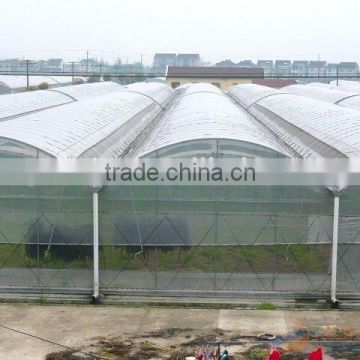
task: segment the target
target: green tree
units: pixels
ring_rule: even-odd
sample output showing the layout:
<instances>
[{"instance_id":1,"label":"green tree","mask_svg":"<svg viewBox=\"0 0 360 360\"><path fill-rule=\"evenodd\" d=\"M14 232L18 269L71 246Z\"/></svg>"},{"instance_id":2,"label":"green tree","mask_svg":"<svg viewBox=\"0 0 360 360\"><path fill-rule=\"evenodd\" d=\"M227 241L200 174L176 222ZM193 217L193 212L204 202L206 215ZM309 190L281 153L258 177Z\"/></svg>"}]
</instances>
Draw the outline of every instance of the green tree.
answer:
<instances>
[{"instance_id":1,"label":"green tree","mask_svg":"<svg viewBox=\"0 0 360 360\"><path fill-rule=\"evenodd\" d=\"M39 89L35 86L30 86L28 87L27 87L26 91L34 91Z\"/></svg>"},{"instance_id":2,"label":"green tree","mask_svg":"<svg viewBox=\"0 0 360 360\"><path fill-rule=\"evenodd\" d=\"M89 78L88 76L87 82L90 83L100 82L101 80L101 78L99 74L95 74L91 75Z\"/></svg>"},{"instance_id":3,"label":"green tree","mask_svg":"<svg viewBox=\"0 0 360 360\"><path fill-rule=\"evenodd\" d=\"M47 82L43 82L39 84L38 87L39 90L43 90L48 89L49 86Z\"/></svg>"},{"instance_id":4,"label":"green tree","mask_svg":"<svg viewBox=\"0 0 360 360\"><path fill-rule=\"evenodd\" d=\"M77 85L75 84L83 84L84 82L85 81L81 78L74 78L73 83L73 84Z\"/></svg>"}]
</instances>

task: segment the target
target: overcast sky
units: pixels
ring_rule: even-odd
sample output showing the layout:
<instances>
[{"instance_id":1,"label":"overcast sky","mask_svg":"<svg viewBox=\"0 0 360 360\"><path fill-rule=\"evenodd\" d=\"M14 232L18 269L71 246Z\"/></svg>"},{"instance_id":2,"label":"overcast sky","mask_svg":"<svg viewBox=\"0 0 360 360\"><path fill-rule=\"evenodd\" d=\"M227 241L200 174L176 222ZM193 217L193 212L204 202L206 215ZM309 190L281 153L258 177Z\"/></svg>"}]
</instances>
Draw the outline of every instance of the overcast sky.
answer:
<instances>
[{"instance_id":1,"label":"overcast sky","mask_svg":"<svg viewBox=\"0 0 360 360\"><path fill-rule=\"evenodd\" d=\"M113 60L119 55L123 61L137 61L143 52L145 63L151 63L154 52L199 52L204 60L214 62L226 59L237 61L241 59L317 59L318 55L329 61L360 61L360 0L249 0L245 1L237 0L95 0L0 0L0 58L11 56L36 58L63 57L67 60L77 60L84 57L86 49L90 49L90 55Z\"/></svg>"}]
</instances>

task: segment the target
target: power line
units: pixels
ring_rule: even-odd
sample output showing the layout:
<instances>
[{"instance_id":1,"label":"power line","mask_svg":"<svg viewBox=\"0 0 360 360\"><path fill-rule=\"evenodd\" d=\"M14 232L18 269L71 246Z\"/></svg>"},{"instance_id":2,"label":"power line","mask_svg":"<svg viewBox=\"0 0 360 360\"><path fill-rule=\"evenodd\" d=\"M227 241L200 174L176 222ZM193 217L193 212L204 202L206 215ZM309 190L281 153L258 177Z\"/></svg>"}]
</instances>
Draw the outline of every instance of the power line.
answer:
<instances>
[{"instance_id":1,"label":"power line","mask_svg":"<svg viewBox=\"0 0 360 360\"><path fill-rule=\"evenodd\" d=\"M259 79L333 79L339 78L344 79L360 80L360 75L343 75L339 76L325 75L321 76L313 75L297 76L299 75L271 75L267 76L247 74L243 75L233 74L217 75L215 74L210 77L215 78L217 77L222 78L230 78ZM71 76L84 77L88 76L99 75L99 73L95 71L87 74L83 72L61 71L59 72L30 72L28 76ZM102 75L106 75L117 78L134 77L148 78L165 77L165 73L134 73L104 72L104 74L102 70ZM171 78L208 78L210 75L190 74L186 74L182 75L172 75ZM0 71L0 75L27 75L26 71Z\"/></svg>"},{"instance_id":2,"label":"power line","mask_svg":"<svg viewBox=\"0 0 360 360\"><path fill-rule=\"evenodd\" d=\"M47 343L61 347L71 351L71 352L76 353L80 353L87 356L90 356L91 359L98 360L106 360L106 359L100 356L87 353L78 349L49 340L29 333L14 329L1 324L0 323L0 327L7 330L36 339Z\"/></svg>"}]
</instances>

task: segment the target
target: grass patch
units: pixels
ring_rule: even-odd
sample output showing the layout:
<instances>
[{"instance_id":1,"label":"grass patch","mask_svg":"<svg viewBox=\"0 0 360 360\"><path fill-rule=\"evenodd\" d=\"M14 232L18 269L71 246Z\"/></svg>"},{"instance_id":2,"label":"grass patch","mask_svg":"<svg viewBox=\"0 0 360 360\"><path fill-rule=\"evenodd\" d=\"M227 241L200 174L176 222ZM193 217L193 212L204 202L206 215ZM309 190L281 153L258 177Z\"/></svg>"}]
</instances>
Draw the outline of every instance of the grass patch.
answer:
<instances>
[{"instance_id":1,"label":"grass patch","mask_svg":"<svg viewBox=\"0 0 360 360\"><path fill-rule=\"evenodd\" d=\"M153 344L149 342L145 341L146 342L141 342L140 346L140 350L144 352L148 352L157 351L160 349Z\"/></svg>"},{"instance_id":2,"label":"grass patch","mask_svg":"<svg viewBox=\"0 0 360 360\"><path fill-rule=\"evenodd\" d=\"M330 253L330 245L303 245L296 244L287 246L282 245L236 246L202 246L197 248L184 246L164 247L159 246L145 247L143 252L135 257L137 247L103 245L100 250L100 270L135 270L146 271L150 269L157 271L178 271L201 272L205 269L210 272L227 273L257 272L262 273L327 273L329 265ZM52 245L45 251L44 246L37 251L36 244L30 246L21 244L0 244L0 266L6 268L33 268L64 269L84 269L92 267L91 246L86 246Z\"/></svg>"},{"instance_id":3,"label":"grass patch","mask_svg":"<svg viewBox=\"0 0 360 360\"><path fill-rule=\"evenodd\" d=\"M254 360L267 360L268 358L268 354L269 354L268 350L266 350L262 348L254 346L249 349L244 353L245 357L245 359Z\"/></svg>"},{"instance_id":4,"label":"grass patch","mask_svg":"<svg viewBox=\"0 0 360 360\"><path fill-rule=\"evenodd\" d=\"M263 302L265 303L261 303L256 306L257 310L275 310L277 309L276 305L268 302Z\"/></svg>"},{"instance_id":5,"label":"grass patch","mask_svg":"<svg viewBox=\"0 0 360 360\"><path fill-rule=\"evenodd\" d=\"M126 358L129 354L131 351L133 344L134 343L126 343L120 340L114 339L110 339L112 340L104 340L100 341L101 351L102 349L101 354L107 356L109 355L114 356L121 358Z\"/></svg>"}]
</instances>

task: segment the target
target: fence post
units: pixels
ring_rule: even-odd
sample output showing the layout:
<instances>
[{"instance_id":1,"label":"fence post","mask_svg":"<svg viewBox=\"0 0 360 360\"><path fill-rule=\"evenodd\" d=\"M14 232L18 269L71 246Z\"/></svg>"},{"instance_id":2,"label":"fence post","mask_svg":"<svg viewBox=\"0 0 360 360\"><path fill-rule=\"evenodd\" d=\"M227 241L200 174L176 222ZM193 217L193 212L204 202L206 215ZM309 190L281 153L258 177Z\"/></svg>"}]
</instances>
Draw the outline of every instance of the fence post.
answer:
<instances>
[{"instance_id":1,"label":"fence post","mask_svg":"<svg viewBox=\"0 0 360 360\"><path fill-rule=\"evenodd\" d=\"M334 201L333 224L332 247L332 252L331 275L331 296L330 300L333 308L338 308L339 303L336 297L337 285L337 270L338 248L338 234L339 212L339 194L334 193Z\"/></svg>"},{"instance_id":2,"label":"fence post","mask_svg":"<svg viewBox=\"0 0 360 360\"><path fill-rule=\"evenodd\" d=\"M98 303L100 299L99 286L99 218L98 211L99 213L98 199L98 195L101 189L102 188L96 187L92 187L93 209L93 290L92 303Z\"/></svg>"}]
</instances>

